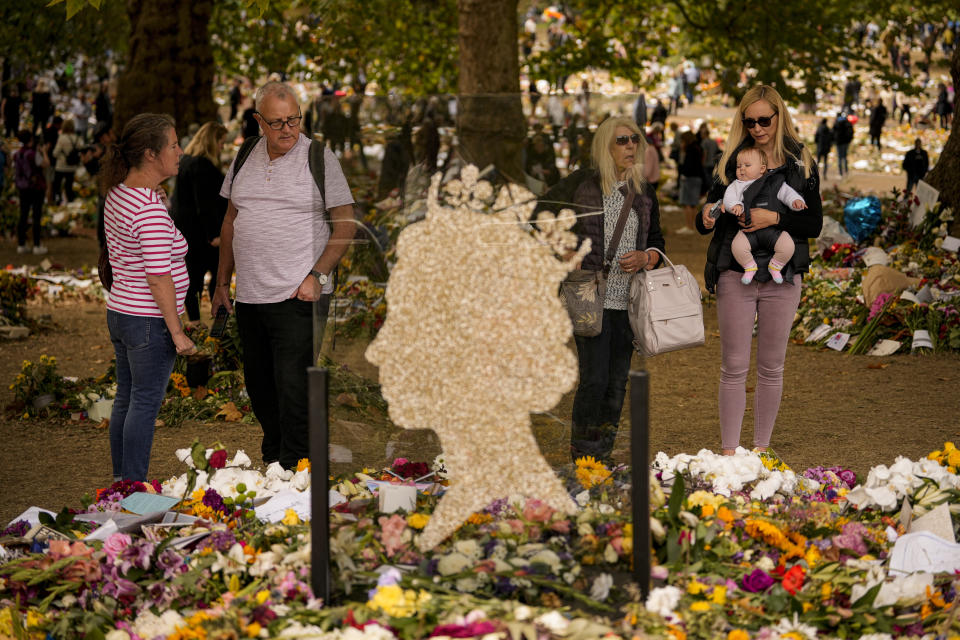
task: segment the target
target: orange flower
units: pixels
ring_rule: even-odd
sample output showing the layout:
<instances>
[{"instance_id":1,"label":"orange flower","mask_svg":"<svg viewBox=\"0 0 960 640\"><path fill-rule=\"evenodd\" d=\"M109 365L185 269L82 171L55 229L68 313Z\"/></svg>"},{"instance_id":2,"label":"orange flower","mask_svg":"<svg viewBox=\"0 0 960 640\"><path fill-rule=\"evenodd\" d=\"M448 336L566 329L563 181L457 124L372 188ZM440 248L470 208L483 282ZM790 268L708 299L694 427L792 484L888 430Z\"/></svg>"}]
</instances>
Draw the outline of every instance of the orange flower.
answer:
<instances>
[{"instance_id":1,"label":"orange flower","mask_svg":"<svg viewBox=\"0 0 960 640\"><path fill-rule=\"evenodd\" d=\"M802 588L805 578L805 571L801 566L796 565L787 571L783 577L782 584L783 588L792 595Z\"/></svg>"}]
</instances>

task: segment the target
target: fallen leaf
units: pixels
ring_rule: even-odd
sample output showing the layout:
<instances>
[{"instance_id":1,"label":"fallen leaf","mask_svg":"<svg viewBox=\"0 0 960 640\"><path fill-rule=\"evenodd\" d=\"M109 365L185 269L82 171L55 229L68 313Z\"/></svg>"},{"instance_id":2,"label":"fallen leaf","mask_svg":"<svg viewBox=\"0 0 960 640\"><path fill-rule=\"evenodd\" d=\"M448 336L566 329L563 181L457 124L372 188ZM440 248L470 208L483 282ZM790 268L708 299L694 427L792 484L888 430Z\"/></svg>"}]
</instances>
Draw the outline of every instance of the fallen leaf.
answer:
<instances>
[{"instance_id":1,"label":"fallen leaf","mask_svg":"<svg viewBox=\"0 0 960 640\"><path fill-rule=\"evenodd\" d=\"M336 400L337 404L350 407L357 408L362 407L355 393L342 393L337 396Z\"/></svg>"},{"instance_id":2,"label":"fallen leaf","mask_svg":"<svg viewBox=\"0 0 960 640\"><path fill-rule=\"evenodd\" d=\"M208 391L206 387L202 385L200 385L193 390L192 395L193 399L199 401L203 400L208 394Z\"/></svg>"},{"instance_id":3,"label":"fallen leaf","mask_svg":"<svg viewBox=\"0 0 960 640\"><path fill-rule=\"evenodd\" d=\"M875 364L868 364L867 367L869 369L884 369L890 366L886 363L877 363Z\"/></svg>"},{"instance_id":4,"label":"fallen leaf","mask_svg":"<svg viewBox=\"0 0 960 640\"><path fill-rule=\"evenodd\" d=\"M747 386L746 388L746 392L749 393L750 393L754 392L755 388L753 387Z\"/></svg>"},{"instance_id":5,"label":"fallen leaf","mask_svg":"<svg viewBox=\"0 0 960 640\"><path fill-rule=\"evenodd\" d=\"M237 422L242 419L243 415L237 408L234 402L230 401L221 406L219 412L215 415L215 419L221 419L227 422Z\"/></svg>"},{"instance_id":6,"label":"fallen leaf","mask_svg":"<svg viewBox=\"0 0 960 640\"><path fill-rule=\"evenodd\" d=\"M719 338L720 337L720 333L718 331L716 332L711 332L711 337Z\"/></svg>"},{"instance_id":7,"label":"fallen leaf","mask_svg":"<svg viewBox=\"0 0 960 640\"><path fill-rule=\"evenodd\" d=\"M103 348L103 345L101 344L96 344L92 346L91 345L91 350L95 350Z\"/></svg>"},{"instance_id":8,"label":"fallen leaf","mask_svg":"<svg viewBox=\"0 0 960 640\"><path fill-rule=\"evenodd\" d=\"M94 427L98 429L103 429L108 428L110 423L110 419L108 418L104 418Z\"/></svg>"},{"instance_id":9,"label":"fallen leaf","mask_svg":"<svg viewBox=\"0 0 960 640\"><path fill-rule=\"evenodd\" d=\"M165 423L160 419L158 417L155 421L155 425L154 423L155 428L164 427Z\"/></svg>"}]
</instances>

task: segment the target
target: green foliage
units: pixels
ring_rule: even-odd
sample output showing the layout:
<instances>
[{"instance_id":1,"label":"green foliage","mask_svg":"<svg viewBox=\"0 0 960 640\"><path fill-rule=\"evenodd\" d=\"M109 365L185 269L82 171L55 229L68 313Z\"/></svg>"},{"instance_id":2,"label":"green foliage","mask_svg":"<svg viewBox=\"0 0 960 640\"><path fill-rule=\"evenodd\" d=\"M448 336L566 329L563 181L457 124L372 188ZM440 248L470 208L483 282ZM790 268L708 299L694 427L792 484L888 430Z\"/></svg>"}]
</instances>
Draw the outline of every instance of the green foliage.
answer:
<instances>
[{"instance_id":1,"label":"green foliage","mask_svg":"<svg viewBox=\"0 0 960 640\"><path fill-rule=\"evenodd\" d=\"M14 274L4 270L0 272L0 324L24 325L27 320L26 303L30 288L28 279L22 275Z\"/></svg>"},{"instance_id":2,"label":"green foliage","mask_svg":"<svg viewBox=\"0 0 960 640\"><path fill-rule=\"evenodd\" d=\"M91 65L105 67L108 52L122 56L126 52L130 29L123 2L96 0L56 0L48 4L46 0L19 0L4 2L3 18L0 22L0 56L10 61L14 73L11 82L19 82L34 74L75 58L80 54L87 56ZM88 4L99 11L79 11Z\"/></svg>"}]
</instances>

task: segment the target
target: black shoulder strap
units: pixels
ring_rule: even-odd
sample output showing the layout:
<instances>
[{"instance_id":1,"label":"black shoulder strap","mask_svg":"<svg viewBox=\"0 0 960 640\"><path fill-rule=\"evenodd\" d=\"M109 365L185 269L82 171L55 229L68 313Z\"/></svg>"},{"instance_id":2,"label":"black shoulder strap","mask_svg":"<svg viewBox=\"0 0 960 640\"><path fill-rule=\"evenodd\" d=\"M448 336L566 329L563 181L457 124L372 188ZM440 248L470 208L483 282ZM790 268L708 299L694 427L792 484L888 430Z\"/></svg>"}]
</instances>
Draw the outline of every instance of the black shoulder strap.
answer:
<instances>
[{"instance_id":1,"label":"black shoulder strap","mask_svg":"<svg viewBox=\"0 0 960 640\"><path fill-rule=\"evenodd\" d=\"M253 136L246 138L238 151L234 164L233 176L236 177L238 175L241 168L249 156L257 142L261 139L261 136Z\"/></svg>"},{"instance_id":2,"label":"black shoulder strap","mask_svg":"<svg viewBox=\"0 0 960 640\"><path fill-rule=\"evenodd\" d=\"M312 140L310 146L308 158L308 162L311 173L318 188L324 204L324 213L327 209L325 194L325 166L324 162L325 148L324 144L316 140Z\"/></svg>"}]
</instances>

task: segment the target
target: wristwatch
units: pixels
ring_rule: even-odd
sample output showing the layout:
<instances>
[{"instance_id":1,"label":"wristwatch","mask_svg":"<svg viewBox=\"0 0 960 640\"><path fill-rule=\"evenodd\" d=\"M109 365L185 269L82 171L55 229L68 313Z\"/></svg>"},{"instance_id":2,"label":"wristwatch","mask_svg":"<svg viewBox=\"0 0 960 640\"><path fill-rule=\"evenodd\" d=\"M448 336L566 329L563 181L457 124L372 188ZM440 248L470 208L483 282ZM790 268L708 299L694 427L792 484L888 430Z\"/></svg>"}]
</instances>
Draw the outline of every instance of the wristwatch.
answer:
<instances>
[{"instance_id":1,"label":"wristwatch","mask_svg":"<svg viewBox=\"0 0 960 640\"><path fill-rule=\"evenodd\" d=\"M320 285L322 286L326 285L329 279L328 275L320 272L316 270L310 270L310 275L314 276L317 280Z\"/></svg>"}]
</instances>

